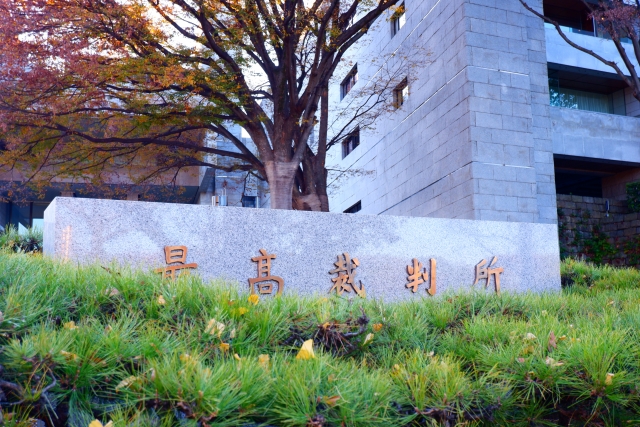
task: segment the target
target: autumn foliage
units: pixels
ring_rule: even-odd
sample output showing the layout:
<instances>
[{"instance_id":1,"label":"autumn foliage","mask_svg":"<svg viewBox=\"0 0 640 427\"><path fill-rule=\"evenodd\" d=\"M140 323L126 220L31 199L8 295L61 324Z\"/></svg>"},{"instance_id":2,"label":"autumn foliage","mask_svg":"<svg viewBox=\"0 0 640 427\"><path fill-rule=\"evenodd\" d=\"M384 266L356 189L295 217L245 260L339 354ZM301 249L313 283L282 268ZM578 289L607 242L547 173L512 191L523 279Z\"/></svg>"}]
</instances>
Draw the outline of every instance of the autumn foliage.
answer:
<instances>
[{"instance_id":1,"label":"autumn foliage","mask_svg":"<svg viewBox=\"0 0 640 427\"><path fill-rule=\"evenodd\" d=\"M327 90L329 80L346 53L396 0L322 0L310 1L221 0L0 0L0 136L4 144L0 165L16 172L22 180L45 184L55 179L88 182L96 186L109 182L164 183L175 180L176 172L187 167L204 166L227 171L251 171L270 185L272 207L328 210L326 191L326 141L310 144L310 136L320 120L320 100ZM219 135L230 140L237 150L224 151L207 142L206 135ZM234 123L246 129L257 149L247 146L229 130Z\"/></svg>"}]
</instances>

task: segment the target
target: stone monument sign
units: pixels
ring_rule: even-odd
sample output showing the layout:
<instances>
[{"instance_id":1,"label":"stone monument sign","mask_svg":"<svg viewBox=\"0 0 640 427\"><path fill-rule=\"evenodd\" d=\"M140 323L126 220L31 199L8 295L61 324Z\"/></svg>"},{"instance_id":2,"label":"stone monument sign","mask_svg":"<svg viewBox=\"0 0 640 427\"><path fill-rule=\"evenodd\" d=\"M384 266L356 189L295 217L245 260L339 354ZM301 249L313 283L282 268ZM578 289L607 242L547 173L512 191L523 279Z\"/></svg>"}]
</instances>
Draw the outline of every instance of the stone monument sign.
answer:
<instances>
[{"instance_id":1,"label":"stone monument sign","mask_svg":"<svg viewBox=\"0 0 640 427\"><path fill-rule=\"evenodd\" d=\"M433 297L446 292L477 289L489 292L535 292L560 290L560 263L557 228L555 224L544 224L308 212L73 198L55 198L45 212L44 255L81 263L119 263L156 272L167 280L173 280L186 272L199 275L204 279L223 279L234 282L248 292L274 297L278 294L336 294L344 296L377 298L389 301Z\"/></svg>"}]
</instances>

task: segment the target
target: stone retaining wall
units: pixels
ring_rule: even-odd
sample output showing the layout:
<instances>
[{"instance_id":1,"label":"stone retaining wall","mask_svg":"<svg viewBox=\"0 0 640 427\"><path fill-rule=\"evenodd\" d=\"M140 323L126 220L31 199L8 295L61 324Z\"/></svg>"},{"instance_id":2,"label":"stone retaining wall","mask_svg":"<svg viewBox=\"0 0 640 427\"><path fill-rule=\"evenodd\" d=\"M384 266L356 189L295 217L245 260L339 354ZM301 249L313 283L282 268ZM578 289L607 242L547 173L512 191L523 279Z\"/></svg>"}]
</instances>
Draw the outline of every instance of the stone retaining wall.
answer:
<instances>
[{"instance_id":1,"label":"stone retaining wall","mask_svg":"<svg viewBox=\"0 0 640 427\"><path fill-rule=\"evenodd\" d=\"M600 261L616 265L640 265L640 251L638 247L640 232L640 214L629 212L626 201L610 200L608 216L606 209L606 199L599 198L557 194L560 246L562 256L585 256L591 260Z\"/></svg>"}]
</instances>

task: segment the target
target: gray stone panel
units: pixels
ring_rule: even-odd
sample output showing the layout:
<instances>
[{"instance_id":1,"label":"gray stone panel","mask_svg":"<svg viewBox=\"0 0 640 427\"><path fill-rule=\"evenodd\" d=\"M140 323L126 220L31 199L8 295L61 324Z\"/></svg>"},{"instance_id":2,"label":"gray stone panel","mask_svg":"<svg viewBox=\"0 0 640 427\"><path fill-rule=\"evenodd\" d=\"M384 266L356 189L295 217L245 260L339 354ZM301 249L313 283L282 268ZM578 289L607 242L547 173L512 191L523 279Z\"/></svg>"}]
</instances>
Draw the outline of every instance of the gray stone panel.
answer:
<instances>
[{"instance_id":1,"label":"gray stone panel","mask_svg":"<svg viewBox=\"0 0 640 427\"><path fill-rule=\"evenodd\" d=\"M553 125L554 141L554 153L563 155L620 161L640 163L640 119L633 117L622 116L556 107L551 107L551 117Z\"/></svg>"},{"instance_id":2,"label":"gray stone panel","mask_svg":"<svg viewBox=\"0 0 640 427\"><path fill-rule=\"evenodd\" d=\"M248 279L257 277L257 264L251 261L263 249L277 257L272 263L271 273L284 279L286 294L327 294L332 286L330 271L341 254L346 252L360 261L356 278L364 284L368 297L390 301L428 297L424 283L414 295L407 287L407 267L415 257L427 267L431 258L436 259L437 293L471 291L475 276L475 266L482 260L497 257L495 268L502 267L501 288L503 292L560 291L560 273L557 229L555 225L542 224L449 219L319 213L295 211L268 210L88 199L56 198L45 212L45 255L81 263L97 262L107 266L111 261L149 269L164 267L164 246L187 245L187 263L198 263L197 273L206 279L223 278L237 283L241 289L249 290ZM498 220L506 217L487 215L487 219ZM483 282L475 286L485 290ZM493 283L486 292L493 290Z\"/></svg>"}]
</instances>

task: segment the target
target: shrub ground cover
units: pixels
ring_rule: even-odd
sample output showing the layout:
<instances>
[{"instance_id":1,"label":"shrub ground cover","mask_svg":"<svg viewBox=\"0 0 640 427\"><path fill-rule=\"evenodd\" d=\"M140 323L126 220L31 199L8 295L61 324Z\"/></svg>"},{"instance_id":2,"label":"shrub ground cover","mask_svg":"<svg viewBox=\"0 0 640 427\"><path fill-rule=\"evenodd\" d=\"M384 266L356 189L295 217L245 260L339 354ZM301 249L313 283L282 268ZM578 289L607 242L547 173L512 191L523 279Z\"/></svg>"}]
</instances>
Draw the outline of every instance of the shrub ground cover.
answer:
<instances>
[{"instance_id":1,"label":"shrub ground cover","mask_svg":"<svg viewBox=\"0 0 640 427\"><path fill-rule=\"evenodd\" d=\"M570 260L561 265L565 288L561 294L536 295L480 294L446 295L397 304L319 296L311 298L289 296L257 299L221 283L204 284L195 277L183 277L172 283L151 275L98 266L82 267L50 261L38 255L5 253L0 254L0 400L4 426L124 426L455 426L616 426L639 425L640 349L637 330L640 320L640 273L636 270L601 268Z\"/></svg>"}]
</instances>

